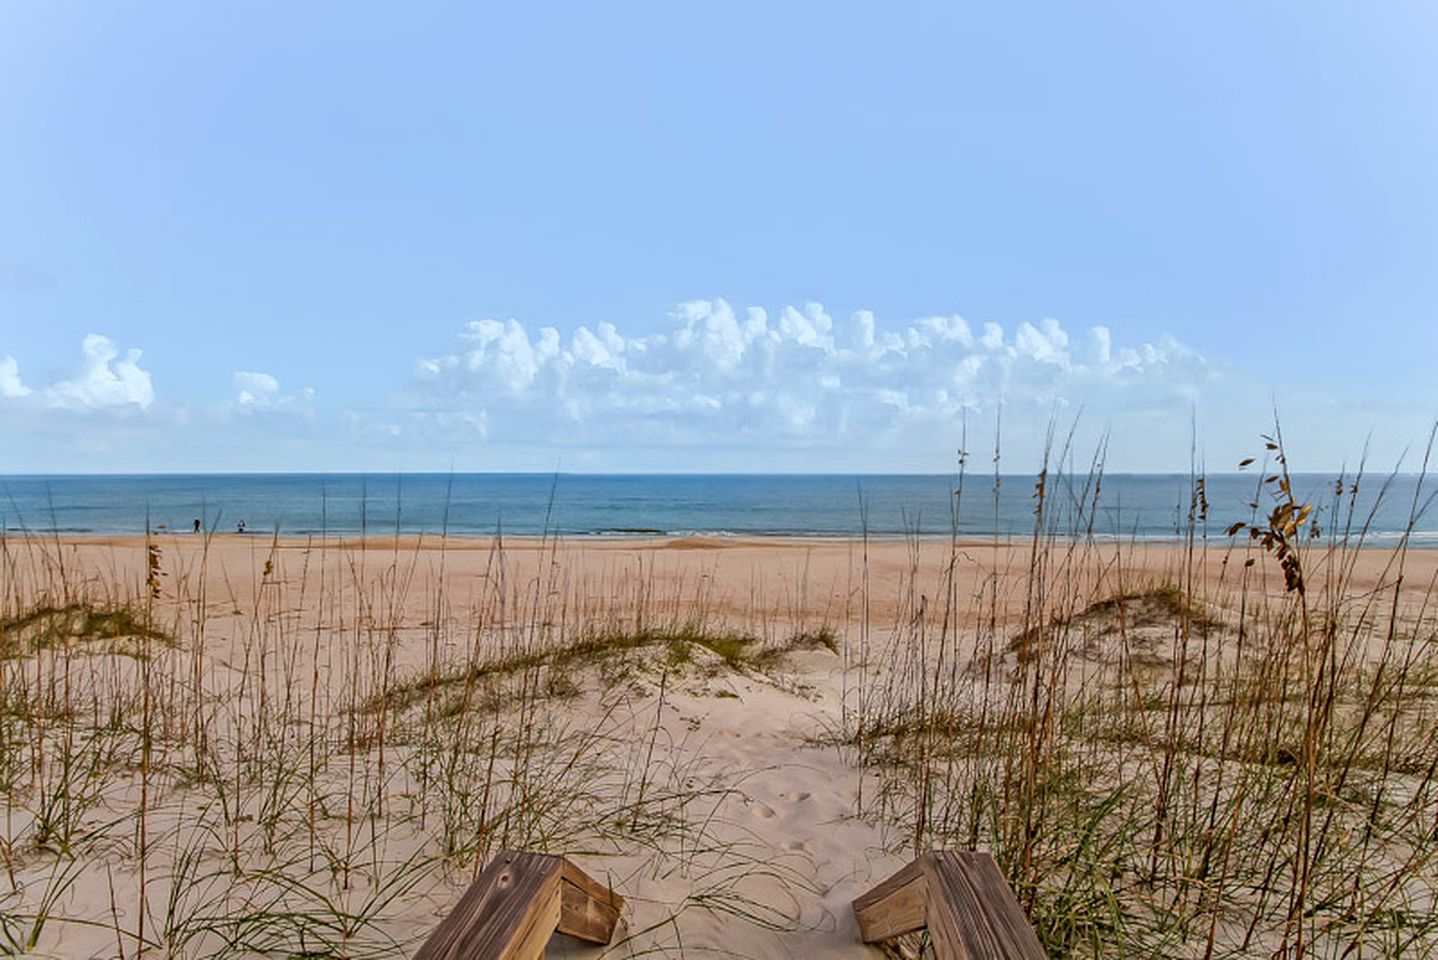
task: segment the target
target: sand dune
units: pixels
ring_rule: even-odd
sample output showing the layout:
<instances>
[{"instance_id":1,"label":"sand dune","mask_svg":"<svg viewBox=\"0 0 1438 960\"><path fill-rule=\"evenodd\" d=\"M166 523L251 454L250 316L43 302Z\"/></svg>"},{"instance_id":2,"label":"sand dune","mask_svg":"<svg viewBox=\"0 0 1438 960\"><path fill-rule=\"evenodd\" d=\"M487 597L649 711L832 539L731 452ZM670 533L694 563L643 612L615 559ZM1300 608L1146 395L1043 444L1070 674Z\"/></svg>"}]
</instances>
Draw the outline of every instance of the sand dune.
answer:
<instances>
[{"instance_id":1,"label":"sand dune","mask_svg":"<svg viewBox=\"0 0 1438 960\"><path fill-rule=\"evenodd\" d=\"M86 647L74 620L65 620L66 642L12 622L9 637L37 652L8 662L9 678L35 697L63 692L76 711L124 710L130 725L157 724L146 761L107 759L70 838L83 866L57 899L37 947L50 955L108 957L134 938L142 912L154 943L190 931L181 953L201 956L238 928L234 892L290 910L319 886L355 909L384 900L353 942L398 956L413 948L457 897L482 855L508 838L571 853L593 874L612 883L630 902L614 957L644 952L757 957L876 956L859 942L848 901L906 860L906 836L879 817L861 814L860 791L880 789L841 743L866 670L879 672L917 610L937 609L947 590L965 630L989 615L1007 637L1027 622L1030 544L727 538L524 540L398 538L338 542L174 535L159 538L152 567L142 538L82 538L6 545L10 607L40 597L142 605L165 631L165 644L118 635ZM1045 563L1071 565L1071 584L1096 597L1175 580L1186 553L1174 545L1074 549L1051 545ZM535 764L506 797L572 805L532 828L484 820L471 809L485 765L452 747L514 737L498 765ZM11 796L9 865L32 898L51 881L59 838L36 838L35 799L48 785L16 783ZM1220 548L1196 558L1192 591L1216 594L1243 566ZM1357 557L1352 590L1378 585L1393 558L1377 551ZM1429 579L1438 571L1438 551L1411 556L1408 576ZM168 909L165 901L178 883L213 899ZM1256 566L1261 593L1282 594L1281 572ZM598 956L598 950L556 940L554 956ZM192 761L203 755L223 774L212 785ZM146 838L143 898L136 833L143 818ZM290 871L283 890L263 883L264 870ZM1001 646L997 655L1016 665L1023 651ZM597 630L603 642L571 647ZM334 935L316 918L312 937Z\"/></svg>"}]
</instances>

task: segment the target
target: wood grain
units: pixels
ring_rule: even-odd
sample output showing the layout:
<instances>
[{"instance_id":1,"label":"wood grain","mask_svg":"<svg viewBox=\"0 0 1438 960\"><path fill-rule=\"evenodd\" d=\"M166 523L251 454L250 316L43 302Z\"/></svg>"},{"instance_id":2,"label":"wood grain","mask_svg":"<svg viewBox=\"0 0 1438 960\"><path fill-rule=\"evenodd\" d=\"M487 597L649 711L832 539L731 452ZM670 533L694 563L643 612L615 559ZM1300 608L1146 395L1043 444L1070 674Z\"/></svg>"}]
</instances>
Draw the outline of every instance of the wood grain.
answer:
<instances>
[{"instance_id":1,"label":"wood grain","mask_svg":"<svg viewBox=\"0 0 1438 960\"><path fill-rule=\"evenodd\" d=\"M560 932L584 941L596 944L607 944L611 940L625 901L610 888L601 885L566 858L561 865L561 912L558 928Z\"/></svg>"},{"instance_id":2,"label":"wood grain","mask_svg":"<svg viewBox=\"0 0 1438 960\"><path fill-rule=\"evenodd\" d=\"M896 936L927 926L937 960L1044 960L1046 952L990 854L970 851L936 851L922 856L853 902L863 939L869 943Z\"/></svg>"},{"instance_id":3,"label":"wood grain","mask_svg":"<svg viewBox=\"0 0 1438 960\"><path fill-rule=\"evenodd\" d=\"M505 849L489 863L415 955L414 960L540 960L555 929L591 943L605 944L611 940L624 900L563 857Z\"/></svg>"},{"instance_id":4,"label":"wood grain","mask_svg":"<svg viewBox=\"0 0 1438 960\"><path fill-rule=\"evenodd\" d=\"M922 860L915 860L852 902L863 942L870 943L885 940L921 929L926 925L925 900L925 878L921 868Z\"/></svg>"}]
</instances>

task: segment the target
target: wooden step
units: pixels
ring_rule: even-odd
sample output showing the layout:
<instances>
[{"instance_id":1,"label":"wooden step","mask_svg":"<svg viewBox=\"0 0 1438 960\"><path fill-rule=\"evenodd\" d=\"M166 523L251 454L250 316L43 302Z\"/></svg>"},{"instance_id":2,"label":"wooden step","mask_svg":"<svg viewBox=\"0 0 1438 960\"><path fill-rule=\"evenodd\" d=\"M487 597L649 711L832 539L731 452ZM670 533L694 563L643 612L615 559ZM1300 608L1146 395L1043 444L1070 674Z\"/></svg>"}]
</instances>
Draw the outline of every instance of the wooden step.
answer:
<instances>
[{"instance_id":1,"label":"wooden step","mask_svg":"<svg viewBox=\"0 0 1438 960\"><path fill-rule=\"evenodd\" d=\"M541 960L551 935L557 931L597 945L610 942L623 905L622 897L597 882L565 857L505 849L495 856L418 951L413 960Z\"/></svg>"},{"instance_id":2,"label":"wooden step","mask_svg":"<svg viewBox=\"0 0 1438 960\"><path fill-rule=\"evenodd\" d=\"M937 960L1044 960L1047 956L1026 916L990 854L971 851L934 851L924 854L852 902L863 941L872 943L908 934L927 927Z\"/></svg>"}]
</instances>

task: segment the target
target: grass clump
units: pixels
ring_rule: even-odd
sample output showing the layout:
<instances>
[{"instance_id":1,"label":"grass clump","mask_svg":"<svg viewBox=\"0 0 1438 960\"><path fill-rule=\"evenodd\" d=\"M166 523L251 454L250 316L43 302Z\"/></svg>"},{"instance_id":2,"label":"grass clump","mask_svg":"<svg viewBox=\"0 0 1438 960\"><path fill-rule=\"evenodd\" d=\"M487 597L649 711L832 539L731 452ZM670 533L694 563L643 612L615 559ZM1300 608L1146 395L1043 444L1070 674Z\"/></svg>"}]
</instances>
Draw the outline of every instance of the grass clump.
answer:
<instances>
[{"instance_id":1,"label":"grass clump","mask_svg":"<svg viewBox=\"0 0 1438 960\"><path fill-rule=\"evenodd\" d=\"M133 653L147 641L170 642L170 636L154 626L146 612L132 605L116 604L105 605L76 601L60 605L42 601L12 616L0 619L0 657L11 658L26 656L69 644L97 644Z\"/></svg>"},{"instance_id":2,"label":"grass clump","mask_svg":"<svg viewBox=\"0 0 1438 960\"><path fill-rule=\"evenodd\" d=\"M752 634L690 623L677 626L631 629L603 628L536 649L509 650L440 672L425 672L397 681L381 694L364 702L360 709L365 712L408 710L437 694L531 671L543 671L546 679L541 688L548 695L564 698L576 693L571 674L576 670L608 666L636 655L662 652L663 662L673 669L691 668L712 677L718 668L760 674L782 666L791 652L817 648L837 651L832 629L797 633L784 644L771 644ZM709 656L701 663L700 652Z\"/></svg>"},{"instance_id":3,"label":"grass clump","mask_svg":"<svg viewBox=\"0 0 1438 960\"><path fill-rule=\"evenodd\" d=\"M1162 584L1145 589L1122 593L1096 600L1074 613L1055 614L1052 622L1029 627L1010 638L1008 648L1022 664L1038 656L1037 647L1047 638L1062 636L1066 640L1079 639L1078 645L1066 645L1071 654L1094 657L1126 655L1134 656L1141 642L1150 647L1179 633L1207 634L1222 628L1222 624L1212 617L1176 584Z\"/></svg>"}]
</instances>

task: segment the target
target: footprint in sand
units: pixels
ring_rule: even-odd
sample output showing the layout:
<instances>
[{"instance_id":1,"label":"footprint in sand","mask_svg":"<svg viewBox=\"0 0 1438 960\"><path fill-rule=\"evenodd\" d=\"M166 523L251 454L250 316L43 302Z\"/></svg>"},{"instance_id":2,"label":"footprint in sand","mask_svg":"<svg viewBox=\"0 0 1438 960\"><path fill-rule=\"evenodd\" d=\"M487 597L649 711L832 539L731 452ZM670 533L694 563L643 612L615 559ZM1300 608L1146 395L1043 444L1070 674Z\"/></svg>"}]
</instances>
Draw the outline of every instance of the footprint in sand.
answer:
<instances>
[{"instance_id":1,"label":"footprint in sand","mask_svg":"<svg viewBox=\"0 0 1438 960\"><path fill-rule=\"evenodd\" d=\"M754 807L757 814L764 819L772 819L776 814L772 808L762 802L755 800L749 801Z\"/></svg>"}]
</instances>

